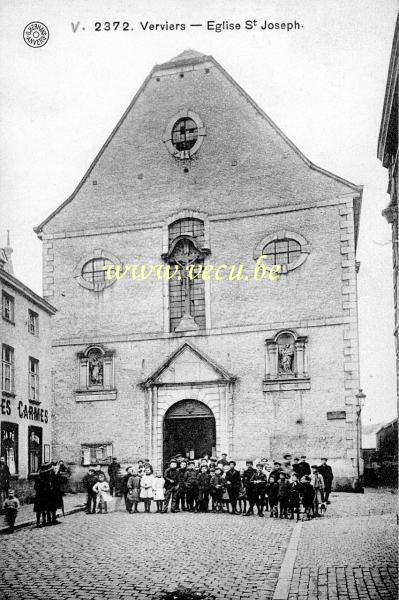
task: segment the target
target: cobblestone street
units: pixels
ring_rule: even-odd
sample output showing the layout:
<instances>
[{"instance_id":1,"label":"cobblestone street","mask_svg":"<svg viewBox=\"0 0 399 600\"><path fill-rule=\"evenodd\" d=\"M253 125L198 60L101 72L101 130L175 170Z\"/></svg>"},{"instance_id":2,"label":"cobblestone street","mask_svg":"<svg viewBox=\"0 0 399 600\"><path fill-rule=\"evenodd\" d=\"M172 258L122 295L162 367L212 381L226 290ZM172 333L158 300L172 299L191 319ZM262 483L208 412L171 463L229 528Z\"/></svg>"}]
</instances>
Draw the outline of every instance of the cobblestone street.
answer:
<instances>
[{"instance_id":1,"label":"cobblestone street","mask_svg":"<svg viewBox=\"0 0 399 600\"><path fill-rule=\"evenodd\" d=\"M289 600L337 599L353 600L364 599L397 598L397 525L395 512L397 511L397 496L388 492L381 493L369 490L364 494L333 494L328 517L303 524L290 591Z\"/></svg>"},{"instance_id":2,"label":"cobblestone street","mask_svg":"<svg viewBox=\"0 0 399 600\"><path fill-rule=\"evenodd\" d=\"M2 573L0 585L0 597L5 600L54 600L59 599L104 600L156 598L161 590L173 591L179 586L213 593L217 599L271 600L279 578L281 566L295 526L293 521L226 515L180 513L163 515L151 514L128 515L119 504L117 511L104 515L88 515L77 513L66 517L59 526L41 529L27 527L0 538ZM397 594L394 582L396 562L396 496L388 493L368 493L364 495L346 494L333 494L331 507L324 518L302 524L289 599L361 599L396 598Z\"/></svg>"}]
</instances>

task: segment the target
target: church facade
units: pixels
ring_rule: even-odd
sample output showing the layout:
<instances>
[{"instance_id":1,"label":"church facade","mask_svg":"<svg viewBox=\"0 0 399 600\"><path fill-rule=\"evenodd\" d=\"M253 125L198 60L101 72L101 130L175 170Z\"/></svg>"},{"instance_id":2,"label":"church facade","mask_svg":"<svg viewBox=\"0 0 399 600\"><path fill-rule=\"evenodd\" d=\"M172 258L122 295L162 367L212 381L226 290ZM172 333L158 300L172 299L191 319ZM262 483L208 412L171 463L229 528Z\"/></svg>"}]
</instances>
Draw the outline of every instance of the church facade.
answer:
<instances>
[{"instance_id":1,"label":"church facade","mask_svg":"<svg viewBox=\"0 0 399 600\"><path fill-rule=\"evenodd\" d=\"M352 486L358 474L358 419L356 410L359 375L357 316L356 251L362 188L313 165L212 57L188 50L152 70L71 197L35 229L43 243L44 297L58 309L53 322L54 399L53 414L53 456L72 463L77 478L91 462L107 463L112 455L125 465L146 457L158 468L178 452L192 458L225 452L239 462L263 456L281 459L284 453L303 454L317 463L326 454L335 473L337 486Z\"/></svg>"}]
</instances>

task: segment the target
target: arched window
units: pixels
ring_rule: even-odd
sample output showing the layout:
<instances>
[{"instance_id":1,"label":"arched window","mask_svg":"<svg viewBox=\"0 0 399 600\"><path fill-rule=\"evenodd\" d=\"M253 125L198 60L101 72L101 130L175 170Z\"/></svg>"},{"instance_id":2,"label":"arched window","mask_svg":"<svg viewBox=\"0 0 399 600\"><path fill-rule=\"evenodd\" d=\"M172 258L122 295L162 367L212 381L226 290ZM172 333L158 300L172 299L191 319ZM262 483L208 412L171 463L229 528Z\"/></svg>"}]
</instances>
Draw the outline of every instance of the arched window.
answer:
<instances>
[{"instance_id":1,"label":"arched window","mask_svg":"<svg viewBox=\"0 0 399 600\"><path fill-rule=\"evenodd\" d=\"M204 282L200 275L207 251L203 248L204 238L204 222L198 219L186 218L173 222L169 227L168 253L163 257L169 264L171 268L171 273L176 273L169 281L170 331L185 331L205 328L205 291Z\"/></svg>"}]
</instances>

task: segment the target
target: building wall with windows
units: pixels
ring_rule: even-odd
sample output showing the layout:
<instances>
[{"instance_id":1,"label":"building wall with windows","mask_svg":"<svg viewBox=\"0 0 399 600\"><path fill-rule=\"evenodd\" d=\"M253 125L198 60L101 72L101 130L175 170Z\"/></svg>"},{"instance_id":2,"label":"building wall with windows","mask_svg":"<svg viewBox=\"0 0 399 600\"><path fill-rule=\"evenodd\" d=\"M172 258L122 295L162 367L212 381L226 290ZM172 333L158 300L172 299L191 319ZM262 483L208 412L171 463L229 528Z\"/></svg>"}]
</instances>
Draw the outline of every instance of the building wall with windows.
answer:
<instances>
[{"instance_id":1,"label":"building wall with windows","mask_svg":"<svg viewBox=\"0 0 399 600\"><path fill-rule=\"evenodd\" d=\"M389 203L383 214L392 228L392 251L393 273L394 317L394 329L396 356L397 394L398 410L399 408L399 287L398 283L399 261L399 237L398 202L399 174L399 156L398 152L399 136L398 100L399 96L399 14L398 14L392 46L390 62L388 71L385 96L378 142L378 157L388 172L388 183L387 192L390 197Z\"/></svg>"},{"instance_id":2,"label":"building wall with windows","mask_svg":"<svg viewBox=\"0 0 399 600\"><path fill-rule=\"evenodd\" d=\"M4 456L12 476L12 485L17 491L20 498L25 500L31 493L33 479L43 461L50 460L51 444L51 343L50 320L55 311L51 305L27 287L13 275L10 254L11 248L5 248L9 252L0 251L0 287L2 315L0 321L0 339L2 356L1 371L1 419L0 424L1 446L1 456Z\"/></svg>"},{"instance_id":3,"label":"building wall with windows","mask_svg":"<svg viewBox=\"0 0 399 600\"><path fill-rule=\"evenodd\" d=\"M159 468L181 444L181 453L191 456L205 447L197 433L202 432L210 452L226 452L238 461L265 456L281 460L284 453L303 454L316 463L326 454L335 472L337 486L352 486L357 474L356 394L359 388L357 313L356 248L362 188L311 164L213 58L190 51L154 68L73 195L35 230L43 241L44 297L58 306L54 322L53 355L55 360L53 454L75 464L75 477L79 477L90 462L107 462L112 455L125 465L146 457ZM274 262L281 265L279 278L254 280L255 267L269 274ZM220 277L187 279L189 268L195 276L213 265ZM158 268L177 269L178 278L168 280L156 275ZM242 265L242 280L234 279ZM143 265L145 277L136 277Z\"/></svg>"}]
</instances>

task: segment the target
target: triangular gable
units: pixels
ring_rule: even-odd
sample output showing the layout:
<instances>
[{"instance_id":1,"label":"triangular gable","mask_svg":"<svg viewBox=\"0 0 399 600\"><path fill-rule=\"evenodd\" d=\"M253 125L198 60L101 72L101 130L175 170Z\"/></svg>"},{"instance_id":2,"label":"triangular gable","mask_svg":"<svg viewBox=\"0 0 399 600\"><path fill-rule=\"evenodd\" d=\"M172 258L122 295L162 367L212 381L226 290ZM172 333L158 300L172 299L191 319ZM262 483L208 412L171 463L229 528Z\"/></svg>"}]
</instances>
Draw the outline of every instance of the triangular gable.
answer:
<instances>
[{"instance_id":1,"label":"triangular gable","mask_svg":"<svg viewBox=\"0 0 399 600\"><path fill-rule=\"evenodd\" d=\"M236 379L229 372L203 353L190 343L184 343L180 348L170 355L164 363L141 384L144 387L149 387L153 385L165 385L170 384L223 381L227 383Z\"/></svg>"},{"instance_id":2,"label":"triangular gable","mask_svg":"<svg viewBox=\"0 0 399 600\"><path fill-rule=\"evenodd\" d=\"M224 69L212 56L206 55L191 50L185 52L165 63L159 65L155 65L135 95L133 99L110 135L76 188L70 196L38 226L33 229L38 235L48 223L73 200L79 191L85 183L96 165L115 136L146 87L151 78L168 70L173 69L197 65L201 63L212 63L237 90L256 111L260 115L264 118L270 126L311 170L315 171L347 187L352 191L357 192L356 209L356 214L360 213L360 200L363 188L313 164L278 127L259 106L245 91Z\"/></svg>"}]
</instances>

